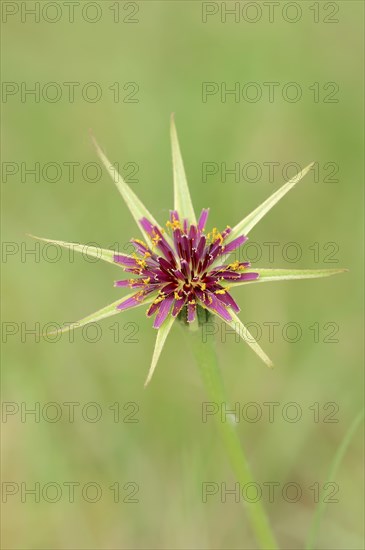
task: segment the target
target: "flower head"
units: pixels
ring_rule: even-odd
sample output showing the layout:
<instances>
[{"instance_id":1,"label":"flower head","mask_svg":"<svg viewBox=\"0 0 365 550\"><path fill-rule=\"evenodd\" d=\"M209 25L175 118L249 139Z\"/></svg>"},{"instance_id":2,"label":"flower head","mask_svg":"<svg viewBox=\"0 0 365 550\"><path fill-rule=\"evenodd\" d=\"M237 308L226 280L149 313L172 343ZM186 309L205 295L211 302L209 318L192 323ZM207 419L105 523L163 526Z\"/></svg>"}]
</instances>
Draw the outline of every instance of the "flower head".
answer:
<instances>
[{"instance_id":1,"label":"flower head","mask_svg":"<svg viewBox=\"0 0 365 550\"><path fill-rule=\"evenodd\" d=\"M200 308L218 316L239 334L268 366L272 366L272 362L251 335L236 314L240 309L230 292L237 285L273 281L327 277L347 270L337 269L302 270L250 268L249 262L228 261L229 255L245 243L249 232L261 219L311 168L312 163L275 192L264 202L232 228L227 226L221 233L215 228L209 233L205 232L209 209L203 209L198 220L196 220L183 165L173 116L171 122L171 132L174 184L174 207L164 230L118 173L115 180L115 170L93 138L98 155L113 179L142 233L144 240L131 239L136 252L131 255L120 254L110 250L47 239L40 239L81 252L86 250L88 254L122 267L132 277L116 281L115 286L132 289L131 293L81 320L64 328L64 332L141 305L148 304L147 316L154 316L153 326L159 331L146 384L150 381L168 334L176 317L185 316L186 323L193 323Z\"/></svg>"},{"instance_id":2,"label":"flower head","mask_svg":"<svg viewBox=\"0 0 365 550\"><path fill-rule=\"evenodd\" d=\"M190 224L186 218L181 220L177 211L171 211L170 220L166 223L172 244L168 242L163 229L154 225L146 218L140 219L140 224L149 237L149 245L142 241L135 239L131 240L137 252L131 257L124 255L114 255L114 261L124 267L125 272L135 274L136 278L116 281L115 287L127 287L138 290L127 302L123 301L117 307L121 310L127 309L144 301L151 293L156 296L147 312L148 316L155 315L153 327L159 329L169 314L176 318L185 307L186 309L186 319L189 324L195 320L198 304L227 321L233 321L230 311L239 312L239 307L229 292L230 287L239 282L253 281L259 277L259 273L247 271L251 263L236 261L232 263L224 263L224 257L242 245L248 239L242 235L227 243L228 237L233 230L229 227L220 233L216 228L206 235L205 230L209 209L203 209L197 224Z\"/></svg>"}]
</instances>

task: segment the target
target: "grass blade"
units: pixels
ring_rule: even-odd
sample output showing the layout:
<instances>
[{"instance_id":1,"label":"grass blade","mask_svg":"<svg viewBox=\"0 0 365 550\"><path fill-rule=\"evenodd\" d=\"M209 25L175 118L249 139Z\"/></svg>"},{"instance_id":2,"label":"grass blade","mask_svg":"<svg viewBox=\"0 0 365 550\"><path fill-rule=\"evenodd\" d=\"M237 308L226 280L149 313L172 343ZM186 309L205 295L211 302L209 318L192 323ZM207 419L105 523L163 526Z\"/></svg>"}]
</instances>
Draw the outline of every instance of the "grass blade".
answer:
<instances>
[{"instance_id":1,"label":"grass blade","mask_svg":"<svg viewBox=\"0 0 365 550\"><path fill-rule=\"evenodd\" d=\"M328 482L333 481L337 473L343 458L347 450L356 431L364 417L364 411L361 411L355 418L350 426L336 452L328 472L327 478ZM321 523L326 507L326 503L324 500L324 488L325 484L323 484L321 490L311 526L309 532L306 545L304 550L314 550L314 546L316 543Z\"/></svg>"}]
</instances>

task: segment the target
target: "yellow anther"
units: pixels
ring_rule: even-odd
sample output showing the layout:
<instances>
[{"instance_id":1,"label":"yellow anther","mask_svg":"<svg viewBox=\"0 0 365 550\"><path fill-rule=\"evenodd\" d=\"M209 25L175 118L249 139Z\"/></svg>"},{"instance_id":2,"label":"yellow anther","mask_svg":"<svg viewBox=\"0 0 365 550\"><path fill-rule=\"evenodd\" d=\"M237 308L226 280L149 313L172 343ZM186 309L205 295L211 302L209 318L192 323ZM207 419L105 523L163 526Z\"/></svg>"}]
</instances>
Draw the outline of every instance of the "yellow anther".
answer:
<instances>
[{"instance_id":1,"label":"yellow anther","mask_svg":"<svg viewBox=\"0 0 365 550\"><path fill-rule=\"evenodd\" d=\"M142 280L144 285L145 285L149 284L150 280L150 277L147 278L143 279Z\"/></svg>"},{"instance_id":2,"label":"yellow anther","mask_svg":"<svg viewBox=\"0 0 365 550\"><path fill-rule=\"evenodd\" d=\"M175 290L174 295L175 300L180 300L181 298L178 292L176 291Z\"/></svg>"},{"instance_id":3,"label":"yellow anther","mask_svg":"<svg viewBox=\"0 0 365 550\"><path fill-rule=\"evenodd\" d=\"M151 237L151 241L153 246L157 246L159 242L161 239L159 235L158 234L154 234L154 235L155 236Z\"/></svg>"},{"instance_id":4,"label":"yellow anther","mask_svg":"<svg viewBox=\"0 0 365 550\"><path fill-rule=\"evenodd\" d=\"M217 241L218 239L220 242L221 245L224 239L223 238L223 237L216 227L214 227L211 233L208 233L207 238L213 242Z\"/></svg>"},{"instance_id":5,"label":"yellow anther","mask_svg":"<svg viewBox=\"0 0 365 550\"><path fill-rule=\"evenodd\" d=\"M135 260L138 266L140 266L143 270L146 266L146 262L142 259L140 259L136 253L133 253L132 256Z\"/></svg>"},{"instance_id":6,"label":"yellow anther","mask_svg":"<svg viewBox=\"0 0 365 550\"><path fill-rule=\"evenodd\" d=\"M200 283L201 290L204 290L202 291L206 290L206 283Z\"/></svg>"},{"instance_id":7,"label":"yellow anther","mask_svg":"<svg viewBox=\"0 0 365 550\"><path fill-rule=\"evenodd\" d=\"M174 218L173 217L173 221L167 221L166 223L166 227L173 229L171 230L177 229L181 229L181 226L180 221Z\"/></svg>"},{"instance_id":8,"label":"yellow anther","mask_svg":"<svg viewBox=\"0 0 365 550\"><path fill-rule=\"evenodd\" d=\"M234 271L236 271L241 268L240 263L239 261L236 261L232 263L227 266Z\"/></svg>"},{"instance_id":9,"label":"yellow anther","mask_svg":"<svg viewBox=\"0 0 365 550\"><path fill-rule=\"evenodd\" d=\"M216 291L215 290L215 294L222 294L222 295L226 293L226 289L221 289Z\"/></svg>"},{"instance_id":10,"label":"yellow anther","mask_svg":"<svg viewBox=\"0 0 365 550\"><path fill-rule=\"evenodd\" d=\"M154 302L152 303L157 304L164 300L165 298L165 294L163 294L159 296L154 300Z\"/></svg>"},{"instance_id":11,"label":"yellow anther","mask_svg":"<svg viewBox=\"0 0 365 550\"><path fill-rule=\"evenodd\" d=\"M137 259L136 261L139 266L143 269L144 269L148 266L147 265L145 261L141 259Z\"/></svg>"},{"instance_id":12,"label":"yellow anther","mask_svg":"<svg viewBox=\"0 0 365 550\"><path fill-rule=\"evenodd\" d=\"M144 295L143 291L139 291L141 292L137 293L135 297L137 301L139 301L143 300Z\"/></svg>"}]
</instances>

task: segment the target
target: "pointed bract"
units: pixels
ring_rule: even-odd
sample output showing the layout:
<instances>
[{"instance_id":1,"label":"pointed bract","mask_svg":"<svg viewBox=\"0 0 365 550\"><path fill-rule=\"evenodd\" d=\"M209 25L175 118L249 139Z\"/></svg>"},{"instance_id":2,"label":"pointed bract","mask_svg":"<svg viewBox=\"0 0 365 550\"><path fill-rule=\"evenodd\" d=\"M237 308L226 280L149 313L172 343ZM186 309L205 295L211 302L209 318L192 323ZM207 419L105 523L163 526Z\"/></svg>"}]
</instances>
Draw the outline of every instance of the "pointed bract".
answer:
<instances>
[{"instance_id":1,"label":"pointed bract","mask_svg":"<svg viewBox=\"0 0 365 550\"><path fill-rule=\"evenodd\" d=\"M63 328L59 331L55 331L47 333L47 335L59 333L63 333L79 328L88 324L97 322L105 318L121 313L121 309L118 309L118 306L131 298L134 294L130 294L121 299L121 298L109 305L104 307L99 310L76 322L70 324ZM135 304L134 307L150 303L154 298L154 297L149 296L145 301Z\"/></svg>"},{"instance_id":2,"label":"pointed bract","mask_svg":"<svg viewBox=\"0 0 365 550\"><path fill-rule=\"evenodd\" d=\"M181 153L174 120L174 116L172 113L171 118L171 123L170 127L172 151L173 171L174 193L174 208L179 214L182 219L186 218L190 224L196 224L196 218L188 186Z\"/></svg>"},{"instance_id":3,"label":"pointed bract","mask_svg":"<svg viewBox=\"0 0 365 550\"><path fill-rule=\"evenodd\" d=\"M44 238L39 237L29 234L30 237L35 239L60 246L68 249L72 252L75 251L87 256L97 258L107 262L115 264L116 263L114 258L116 254L115 251L78 243L72 243L63 241Z\"/></svg>"},{"instance_id":4,"label":"pointed bract","mask_svg":"<svg viewBox=\"0 0 365 550\"><path fill-rule=\"evenodd\" d=\"M347 269L287 269L255 268L255 273L259 275L258 278L251 281L244 280L235 282L234 287L244 284L251 283L262 283L274 281L291 280L298 280L328 277L341 273L347 272ZM245 272L248 276L249 271Z\"/></svg>"},{"instance_id":5,"label":"pointed bract","mask_svg":"<svg viewBox=\"0 0 365 550\"><path fill-rule=\"evenodd\" d=\"M158 225L158 224L151 214L132 190L123 179L122 177L110 162L99 146L94 136L91 136L94 145L98 155L108 173L109 173L132 215L146 240L148 240L148 235L140 225L139 222L141 218L148 218L154 225Z\"/></svg>"},{"instance_id":6,"label":"pointed bract","mask_svg":"<svg viewBox=\"0 0 365 550\"><path fill-rule=\"evenodd\" d=\"M234 227L228 239L227 240L228 242L240 235L247 235L252 228L257 224L274 205L304 177L315 163L311 163L299 173L281 187L259 206Z\"/></svg>"},{"instance_id":7,"label":"pointed bract","mask_svg":"<svg viewBox=\"0 0 365 550\"><path fill-rule=\"evenodd\" d=\"M169 316L164 322L159 329L157 334L154 351L150 368L147 378L144 385L146 387L149 383L152 377L162 350L175 319L173 316Z\"/></svg>"},{"instance_id":8,"label":"pointed bract","mask_svg":"<svg viewBox=\"0 0 365 550\"><path fill-rule=\"evenodd\" d=\"M272 362L259 345L242 322L234 312L230 311L232 317L232 321L227 323L230 327L234 329L237 334L243 339L260 358L270 369L274 366Z\"/></svg>"}]
</instances>

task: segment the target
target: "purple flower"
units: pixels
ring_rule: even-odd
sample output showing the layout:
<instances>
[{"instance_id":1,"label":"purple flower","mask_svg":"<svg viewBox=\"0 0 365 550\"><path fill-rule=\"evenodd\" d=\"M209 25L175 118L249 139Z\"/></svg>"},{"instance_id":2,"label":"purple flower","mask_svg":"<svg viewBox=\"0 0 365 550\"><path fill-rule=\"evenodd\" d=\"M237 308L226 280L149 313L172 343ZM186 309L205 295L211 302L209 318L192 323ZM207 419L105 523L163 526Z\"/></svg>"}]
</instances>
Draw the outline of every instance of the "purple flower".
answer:
<instances>
[{"instance_id":1,"label":"purple flower","mask_svg":"<svg viewBox=\"0 0 365 550\"><path fill-rule=\"evenodd\" d=\"M310 169L310 165L276 191L265 201L233 227L220 232L215 227L209 234L205 233L209 210L203 209L198 220L196 219L187 182L173 117L171 118L171 128L174 186L174 208L167 223L167 231L163 230L133 191L116 171L93 138L98 155L111 176L139 227L146 242L135 239L131 241L136 249L133 255L117 254L112 250L48 239L40 239L96 257L123 268L126 273L133 274L132 278L117 281L114 286L133 290L130 294L71 325L67 325L62 331L80 327L132 308L148 304L147 316L155 316L153 325L158 331L151 365L146 382L150 381L168 334L176 317L185 316L186 323L193 323L201 308L218 316L239 334L242 338L268 366L272 366L272 362L254 339L237 315L239 307L230 293L230 288L239 285L274 281L306 279L331 276L346 270L340 269L306 269L302 270L257 268L251 272L249 262L228 261L228 256L246 242L248 233L280 199L302 179Z\"/></svg>"},{"instance_id":2,"label":"purple flower","mask_svg":"<svg viewBox=\"0 0 365 550\"><path fill-rule=\"evenodd\" d=\"M230 287L238 282L253 281L259 277L258 272L248 272L249 262L224 263L224 257L235 250L248 239L242 235L227 244L227 239L232 230L228 227L221 233L215 228L209 233L205 235L205 226L207 221L209 210L203 209L197 224L190 224L186 218L181 220L177 211L170 211L170 220L166 224L171 235L171 246L164 235L164 230L153 224L146 218L140 219L140 224L149 237L150 245L135 239L131 240L137 252L132 256L114 255L114 261L123 267L124 271L136 275L132 279L116 281L115 286L126 287L138 290L127 302L123 301L117 308L123 310L141 303L153 293L157 295L147 311L148 316L155 316L153 327L159 329L169 314L176 318L186 306L186 319L189 324L195 320L198 304L227 321L233 321L230 311L239 312L239 307L229 292Z\"/></svg>"}]
</instances>

